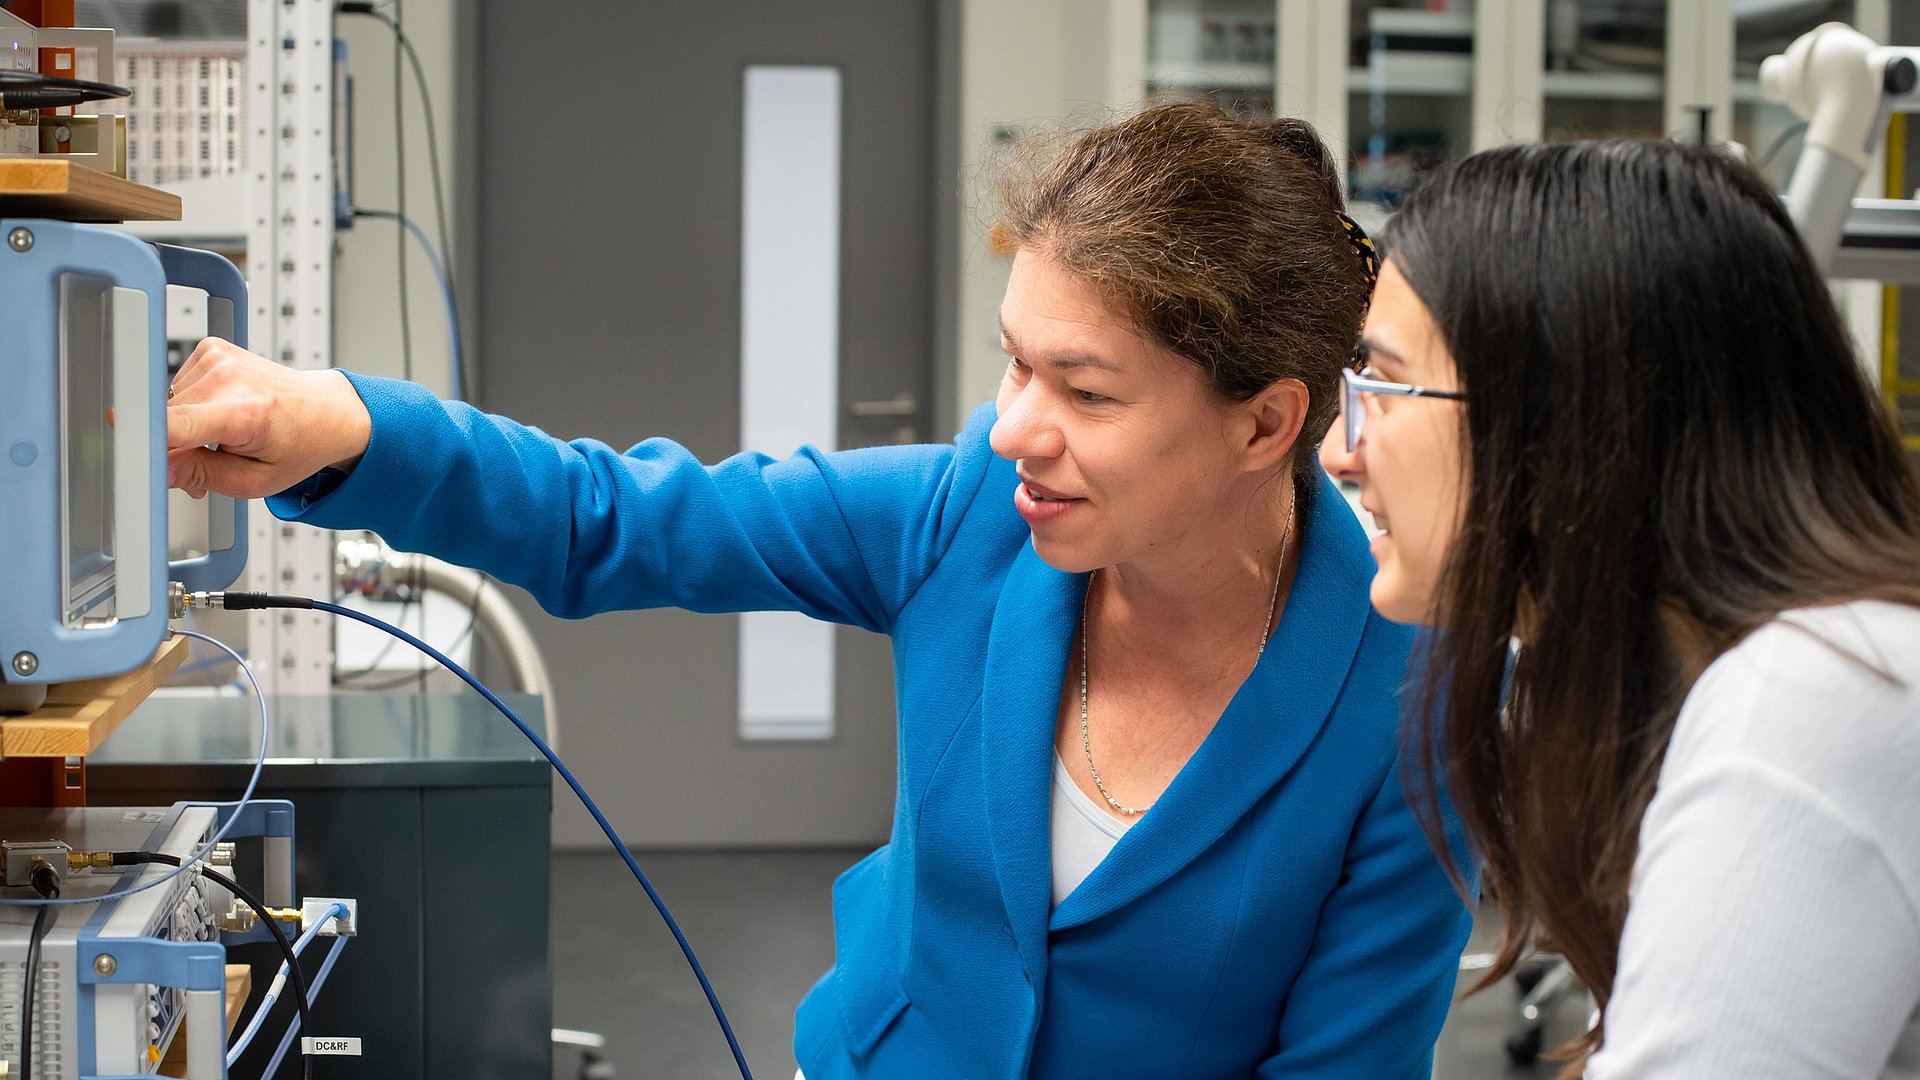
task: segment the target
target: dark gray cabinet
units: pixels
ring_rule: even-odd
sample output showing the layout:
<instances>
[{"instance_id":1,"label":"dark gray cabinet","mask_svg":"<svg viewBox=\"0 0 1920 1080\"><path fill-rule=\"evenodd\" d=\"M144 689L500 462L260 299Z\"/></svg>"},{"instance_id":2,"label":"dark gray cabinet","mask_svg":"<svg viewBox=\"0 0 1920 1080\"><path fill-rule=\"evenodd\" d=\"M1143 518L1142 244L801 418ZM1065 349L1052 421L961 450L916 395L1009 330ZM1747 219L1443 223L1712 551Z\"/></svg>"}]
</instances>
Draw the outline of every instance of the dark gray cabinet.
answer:
<instances>
[{"instance_id":1,"label":"dark gray cabinet","mask_svg":"<svg viewBox=\"0 0 1920 1080\"><path fill-rule=\"evenodd\" d=\"M361 1037L366 1057L316 1061L316 1072L335 1080L351 1078L479 1080L549 1076L552 985L549 957L550 785L547 762L490 705L475 696L341 695L328 699L282 699L272 702L274 729L258 796L290 799L296 806L296 888L300 894L357 898L362 932L349 942L313 1010L318 1035ZM251 699L150 699L88 762L89 802L94 805L156 805L187 799L234 800L243 790L257 742L257 714ZM294 1012L284 999L232 1075L258 1077ZM235 956L255 965L255 997L272 977L279 956L270 946L237 946ZM237 866L243 879L258 883L259 862L242 843ZM509 703L538 729L539 700L508 697ZM325 954L323 938L305 956L310 975ZM293 1054L277 1076L299 1076Z\"/></svg>"}]
</instances>

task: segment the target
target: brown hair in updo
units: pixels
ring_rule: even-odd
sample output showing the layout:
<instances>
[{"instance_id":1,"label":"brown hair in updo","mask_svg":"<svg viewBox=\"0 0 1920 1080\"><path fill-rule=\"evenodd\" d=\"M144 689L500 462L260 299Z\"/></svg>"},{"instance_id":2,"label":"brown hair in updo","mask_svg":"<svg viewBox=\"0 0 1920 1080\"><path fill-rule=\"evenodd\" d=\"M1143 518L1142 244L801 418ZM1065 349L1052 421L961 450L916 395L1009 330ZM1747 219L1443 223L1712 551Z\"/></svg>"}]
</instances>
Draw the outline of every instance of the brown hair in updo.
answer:
<instances>
[{"instance_id":1,"label":"brown hair in updo","mask_svg":"<svg viewBox=\"0 0 1920 1080\"><path fill-rule=\"evenodd\" d=\"M1032 250L1093 285L1116 311L1161 345L1199 366L1223 401L1245 402L1282 378L1304 382L1311 400L1293 464L1302 477L1318 467L1313 452L1336 412L1341 369L1351 356L1370 291L1363 264L1340 221L1344 198L1334 160L1310 124L1289 118L1249 122L1230 117L1209 99L1156 104L1125 119L1085 131L1046 161L1029 158L1003 177L1001 234L1014 247Z\"/></svg>"}]
</instances>

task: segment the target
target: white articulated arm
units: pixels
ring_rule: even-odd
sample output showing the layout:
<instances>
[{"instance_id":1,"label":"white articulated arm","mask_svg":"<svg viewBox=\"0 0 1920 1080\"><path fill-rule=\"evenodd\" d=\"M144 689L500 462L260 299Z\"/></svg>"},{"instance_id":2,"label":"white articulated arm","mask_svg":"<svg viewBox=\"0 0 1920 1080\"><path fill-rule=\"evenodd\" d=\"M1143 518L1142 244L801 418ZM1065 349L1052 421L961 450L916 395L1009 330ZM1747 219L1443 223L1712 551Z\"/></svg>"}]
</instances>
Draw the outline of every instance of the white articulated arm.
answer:
<instances>
[{"instance_id":1,"label":"white articulated arm","mask_svg":"<svg viewBox=\"0 0 1920 1080\"><path fill-rule=\"evenodd\" d=\"M346 538L336 543L336 574L343 589L382 599L399 599L401 589L436 591L472 608L477 627L500 652L518 691L542 697L549 745L557 747L559 720L551 678L531 630L504 592L478 572L425 555L393 551L368 533L366 539Z\"/></svg>"},{"instance_id":2,"label":"white articulated arm","mask_svg":"<svg viewBox=\"0 0 1920 1080\"><path fill-rule=\"evenodd\" d=\"M1854 195L1868 166L1889 109L1912 105L1920 50L1883 47L1842 23L1826 23L1799 38L1784 53L1765 59L1761 69L1761 85L1768 98L1785 103L1808 122L1805 146L1786 193L1787 207L1818 265L1824 272L1832 266Z\"/></svg>"}]
</instances>

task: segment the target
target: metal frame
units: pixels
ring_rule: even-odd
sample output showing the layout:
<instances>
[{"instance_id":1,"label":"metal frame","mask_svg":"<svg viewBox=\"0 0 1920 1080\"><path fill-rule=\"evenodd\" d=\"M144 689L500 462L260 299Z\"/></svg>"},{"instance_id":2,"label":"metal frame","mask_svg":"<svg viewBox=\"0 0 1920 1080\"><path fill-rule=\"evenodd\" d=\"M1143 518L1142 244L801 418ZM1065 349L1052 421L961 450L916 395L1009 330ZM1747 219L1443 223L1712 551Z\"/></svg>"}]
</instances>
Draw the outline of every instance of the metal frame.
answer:
<instances>
[{"instance_id":1,"label":"metal frame","mask_svg":"<svg viewBox=\"0 0 1920 1080\"><path fill-rule=\"evenodd\" d=\"M1282 28L1276 42L1274 100L1276 115L1300 117L1311 123L1344 159L1351 159L1351 148L1346 146L1349 135L1348 44L1350 5L1344 0L1337 5L1318 0L1277 0L1277 26Z\"/></svg>"},{"instance_id":2,"label":"metal frame","mask_svg":"<svg viewBox=\"0 0 1920 1080\"><path fill-rule=\"evenodd\" d=\"M1873 360L1880 357L1885 321L1885 287L1877 281L1853 280L1833 283L1834 295L1854 337L1856 349L1866 367L1878 378L1880 365ZM1886 42L1891 31L1891 8L1889 0L1855 0L1853 27L1875 41ZM1856 197L1881 198L1886 195L1887 158L1884 139L1872 154Z\"/></svg>"},{"instance_id":3,"label":"metal frame","mask_svg":"<svg viewBox=\"0 0 1920 1080\"><path fill-rule=\"evenodd\" d=\"M247 237L254 351L297 369L322 369L332 366L333 120L332 4L326 0L250 0L248 12L249 162L256 194L255 214ZM323 613L260 610L249 615L248 634L251 657L268 693L324 696L331 691L332 627ZM248 589L326 597L332 548L330 534L308 526L283 523L264 513L253 515L250 541L254 553L246 577Z\"/></svg>"},{"instance_id":4,"label":"metal frame","mask_svg":"<svg viewBox=\"0 0 1920 1080\"><path fill-rule=\"evenodd\" d=\"M1664 130L1671 135L1683 136L1698 131L1704 110L1707 141L1720 144L1730 138L1732 129L1735 28L1730 0L1674 0L1669 4L1664 89Z\"/></svg>"},{"instance_id":5,"label":"metal frame","mask_svg":"<svg viewBox=\"0 0 1920 1080\"><path fill-rule=\"evenodd\" d=\"M1540 140L1544 129L1544 54L1526 42L1545 43L1545 5L1536 0L1479 0L1474 9L1472 112L1472 150L1477 151L1512 142Z\"/></svg>"}]
</instances>

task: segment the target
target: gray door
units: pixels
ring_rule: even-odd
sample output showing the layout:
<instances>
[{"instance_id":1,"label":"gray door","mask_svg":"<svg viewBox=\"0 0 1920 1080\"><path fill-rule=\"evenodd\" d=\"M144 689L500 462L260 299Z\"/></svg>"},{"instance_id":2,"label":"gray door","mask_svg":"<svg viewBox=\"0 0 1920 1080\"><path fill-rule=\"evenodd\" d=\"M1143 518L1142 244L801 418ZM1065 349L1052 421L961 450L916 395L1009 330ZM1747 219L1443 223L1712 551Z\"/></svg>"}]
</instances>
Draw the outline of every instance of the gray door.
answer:
<instances>
[{"instance_id":1,"label":"gray door","mask_svg":"<svg viewBox=\"0 0 1920 1080\"><path fill-rule=\"evenodd\" d=\"M471 182L479 266L476 317L480 404L563 436L589 435L623 447L655 434L678 439L709 462L740 449L741 211L743 72L751 64L833 65L841 70L842 118L840 325L841 446L893 441L904 426L926 435L934 340L935 0L703 0L694 4L583 0L549 5L489 0L483 5L476 71L478 164ZM894 722L888 642L856 630L837 632L835 737L821 742L745 742L736 735L738 619L676 612L615 613L572 624L549 618L526 604L557 686L562 751L632 846L878 844L887 834L894 778ZM558 793L555 841L566 847L601 843L591 821ZM857 402L913 401L907 415Z\"/></svg>"}]
</instances>

